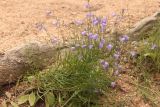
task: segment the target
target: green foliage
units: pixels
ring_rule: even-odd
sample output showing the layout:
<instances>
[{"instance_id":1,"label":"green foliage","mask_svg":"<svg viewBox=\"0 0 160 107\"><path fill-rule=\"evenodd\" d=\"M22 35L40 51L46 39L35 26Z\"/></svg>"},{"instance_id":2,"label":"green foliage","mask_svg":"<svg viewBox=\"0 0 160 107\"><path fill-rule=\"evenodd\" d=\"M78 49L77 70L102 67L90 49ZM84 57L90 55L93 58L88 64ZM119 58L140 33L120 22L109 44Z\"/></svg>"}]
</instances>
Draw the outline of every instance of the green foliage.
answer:
<instances>
[{"instance_id":1,"label":"green foliage","mask_svg":"<svg viewBox=\"0 0 160 107\"><path fill-rule=\"evenodd\" d=\"M155 76L159 74L160 72L160 22L158 23L156 23L151 32L147 33L148 38L146 38L142 41L140 41L139 48L139 56L137 60L136 61L136 66L137 72L134 71L134 76L138 78L138 84L136 84L139 94L143 96L141 97L146 101L152 106L158 107L158 106L160 103L160 102L159 98L160 94L159 90L155 89L158 87L155 81Z\"/></svg>"},{"instance_id":2,"label":"green foliage","mask_svg":"<svg viewBox=\"0 0 160 107\"><path fill-rule=\"evenodd\" d=\"M84 25L71 26L75 28L73 30L74 40L72 46L65 50L60 53L58 57L59 58L55 64L48 69L36 75L35 78L36 82L35 82L34 86L36 86L37 91L42 98L44 97L45 101L47 107L53 106L68 107L88 107L95 106L99 105L99 97L104 94L104 92L108 90L111 85L111 82L115 80L115 76L113 74L115 69L115 63L120 63L114 57L114 55L119 48L119 42L115 38L111 37L105 37L106 25L106 19L94 16L90 16L84 20ZM108 44L110 46L108 50L107 48ZM105 64L103 66L102 62L103 60ZM100 44L104 44L101 47ZM30 78L31 81L34 78Z\"/></svg>"},{"instance_id":3,"label":"green foliage","mask_svg":"<svg viewBox=\"0 0 160 107\"><path fill-rule=\"evenodd\" d=\"M110 86L112 72L112 68L111 68L106 71L104 71L102 67L100 65L100 59L102 59L106 58L111 59L110 58L112 54L110 52L108 53L100 51L96 45L96 42L95 44L95 48L91 49L78 47L76 51L70 51L66 52L64 59L59 62L44 73L41 74L37 76L38 89L43 91L42 92L41 94L45 93L49 94L47 93L53 92L52 98L55 98L55 105L63 106L78 107L86 106L87 107L91 106L92 104L94 105L98 103L98 96L104 92L102 91L106 90L106 88ZM51 99L47 97L46 96L46 100L49 105L50 105L50 103L48 99Z\"/></svg>"},{"instance_id":4,"label":"green foliage","mask_svg":"<svg viewBox=\"0 0 160 107\"><path fill-rule=\"evenodd\" d=\"M31 107L35 105L36 101L36 96L38 98L34 92L32 92L32 93L24 95L20 95L22 96L18 97L17 101L19 106L20 105L23 104L27 102L29 102L29 104Z\"/></svg>"},{"instance_id":5,"label":"green foliage","mask_svg":"<svg viewBox=\"0 0 160 107\"><path fill-rule=\"evenodd\" d=\"M160 23L157 23L156 26L153 31L152 34L150 34L149 38L144 40L143 44L141 45L140 50L139 65L142 70L154 73L160 73Z\"/></svg>"},{"instance_id":6,"label":"green foliage","mask_svg":"<svg viewBox=\"0 0 160 107\"><path fill-rule=\"evenodd\" d=\"M18 103L19 105L24 103L28 101L29 97L29 95L22 95L24 96L20 96L18 99Z\"/></svg>"},{"instance_id":7,"label":"green foliage","mask_svg":"<svg viewBox=\"0 0 160 107\"><path fill-rule=\"evenodd\" d=\"M45 101L46 107L54 106L55 104L55 97L53 93L52 92L48 92L45 96Z\"/></svg>"},{"instance_id":8,"label":"green foliage","mask_svg":"<svg viewBox=\"0 0 160 107\"><path fill-rule=\"evenodd\" d=\"M36 97L34 92L33 92L29 95L29 99L28 99L30 106L33 106L34 105L36 101Z\"/></svg>"}]
</instances>

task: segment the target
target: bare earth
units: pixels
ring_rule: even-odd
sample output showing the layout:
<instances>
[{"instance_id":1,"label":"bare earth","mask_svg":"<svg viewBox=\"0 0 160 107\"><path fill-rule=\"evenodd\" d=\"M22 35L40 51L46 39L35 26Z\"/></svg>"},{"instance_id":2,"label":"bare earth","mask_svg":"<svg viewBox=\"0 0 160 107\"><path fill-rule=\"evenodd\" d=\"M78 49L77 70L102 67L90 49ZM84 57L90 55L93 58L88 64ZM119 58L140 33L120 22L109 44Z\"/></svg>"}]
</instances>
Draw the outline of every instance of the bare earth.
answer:
<instances>
[{"instance_id":1,"label":"bare earth","mask_svg":"<svg viewBox=\"0 0 160 107\"><path fill-rule=\"evenodd\" d=\"M56 34L56 29L52 27L52 23L55 19L55 17L47 17L46 14L47 11L51 11L53 16L55 16L59 19L64 20L65 24L69 24L70 23L74 20L76 19L80 19L84 18L86 13L87 13L84 7L84 5L86 1L84 0L0 0L0 51L5 52L5 51L22 43L35 40L42 40L45 38L46 34L42 32L37 31L35 28L35 24L39 22L43 22L47 25L48 29L51 29L51 34L59 36L61 35ZM123 9L127 9L125 22L124 23L125 27L128 26L128 21L130 21L130 25L131 25L144 17L152 14L157 11L160 7L160 1L158 0L91 0L92 5L94 6L93 10L95 14L100 15L106 16L110 17L112 13L118 13Z\"/></svg>"},{"instance_id":2,"label":"bare earth","mask_svg":"<svg viewBox=\"0 0 160 107\"><path fill-rule=\"evenodd\" d=\"M0 53L23 43L36 40L40 41L44 41L47 35L43 32L39 31L35 28L35 24L40 22L45 24L51 35L55 35L59 37L62 35L58 33L58 31L52 24L56 19L57 18L64 21L65 24L68 25L77 19L83 19L85 16L87 12L84 6L86 2L86 0L0 0ZM103 16L107 16L111 21L112 19L112 14L115 13L119 14L122 9L125 9L126 11L124 20L120 23L123 25L121 25L124 30L131 26L138 21L147 16L151 15L155 12L160 9L160 0L91 0L91 4L93 5L92 11L97 15ZM134 99L138 101L134 101L137 107L148 107L150 106L143 104L145 103L140 100L136 98ZM47 11L51 11L51 16L46 16ZM67 31L63 30L64 34L63 36L67 37ZM120 82L122 86L125 81L121 82ZM123 78L127 79L127 76ZM125 96L120 94L119 96ZM128 85L126 89L128 89ZM66 36L65 34L66 31Z\"/></svg>"}]
</instances>

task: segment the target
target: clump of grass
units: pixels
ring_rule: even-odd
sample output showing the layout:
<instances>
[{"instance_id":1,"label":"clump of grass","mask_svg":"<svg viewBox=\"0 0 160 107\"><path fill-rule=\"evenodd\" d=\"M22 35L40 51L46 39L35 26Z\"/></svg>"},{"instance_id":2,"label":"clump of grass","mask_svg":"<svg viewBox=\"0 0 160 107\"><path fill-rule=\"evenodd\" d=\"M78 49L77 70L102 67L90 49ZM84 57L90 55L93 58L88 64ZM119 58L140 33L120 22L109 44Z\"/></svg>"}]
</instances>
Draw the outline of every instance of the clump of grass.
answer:
<instances>
[{"instance_id":1,"label":"clump of grass","mask_svg":"<svg viewBox=\"0 0 160 107\"><path fill-rule=\"evenodd\" d=\"M133 76L137 77L138 81L138 83L136 84L138 91L142 96L144 99L144 101L147 101L150 105L154 106L158 106L160 102L159 99L160 93L158 89L156 89L160 87L156 84L156 79L160 72L160 23L156 23L154 27L152 28L153 30L147 34L148 36L148 38L146 38L142 41L138 42L141 44L138 44L138 56L135 60L136 66L135 65L136 70L134 72L135 75ZM157 83L159 83L158 80ZM136 71L138 72L135 72Z\"/></svg>"},{"instance_id":2,"label":"clump of grass","mask_svg":"<svg viewBox=\"0 0 160 107\"><path fill-rule=\"evenodd\" d=\"M114 71L119 69L118 68L118 64L119 52L118 54L119 47L117 46L118 42L113 40L109 37L105 39L104 37L104 33L102 30L102 26L100 25L106 26L106 19L100 18L93 16L92 17L90 12L89 15L85 23L87 23L88 27L79 34L75 35L77 36L74 44L66 51L64 56L60 56L60 58L56 64L47 71L44 73L38 75L36 79L37 82L36 87L43 92L38 92L44 96L49 92L52 92L56 99L55 100L55 105L65 107L63 106L80 107L87 107L94 106L98 104L99 104L99 97L100 95L104 95L104 92L110 87L114 88L116 84L114 81L115 80ZM123 36L121 41L124 42L128 40L128 36Z\"/></svg>"},{"instance_id":3,"label":"clump of grass","mask_svg":"<svg viewBox=\"0 0 160 107\"><path fill-rule=\"evenodd\" d=\"M70 54L69 53L63 62L62 61L58 67L52 68L44 74L38 76L38 83L39 89L44 91L47 92L53 92L57 99L56 104L60 106L72 105L73 107L77 106L76 107L86 106L88 107L92 105L90 104L96 104L98 99L98 95L103 93L104 90L109 86L110 86L111 79L108 74L103 71L102 69L98 68L98 60L94 59L94 60L90 57L87 55L82 57L85 59L79 60L80 59L76 56L78 55ZM60 101L57 100L60 99Z\"/></svg>"},{"instance_id":4,"label":"clump of grass","mask_svg":"<svg viewBox=\"0 0 160 107\"><path fill-rule=\"evenodd\" d=\"M153 34L150 34L149 38L148 38L143 41L143 45L141 45L140 52L140 56L138 60L139 60L140 67L147 72L154 73L160 73L160 30L159 26L160 28L160 23L157 23L156 26L157 27L153 29L155 30L151 33Z\"/></svg>"}]
</instances>

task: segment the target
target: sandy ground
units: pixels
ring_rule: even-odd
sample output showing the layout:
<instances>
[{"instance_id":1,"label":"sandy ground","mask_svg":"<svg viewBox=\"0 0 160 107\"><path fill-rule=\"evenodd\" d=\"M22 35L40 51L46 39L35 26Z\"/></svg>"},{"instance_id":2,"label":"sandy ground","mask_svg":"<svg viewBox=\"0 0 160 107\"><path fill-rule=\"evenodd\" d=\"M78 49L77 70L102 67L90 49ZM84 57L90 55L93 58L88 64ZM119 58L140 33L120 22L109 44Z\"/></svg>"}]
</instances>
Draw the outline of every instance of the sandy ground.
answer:
<instances>
[{"instance_id":1,"label":"sandy ground","mask_svg":"<svg viewBox=\"0 0 160 107\"><path fill-rule=\"evenodd\" d=\"M87 12L84 6L86 2L85 0L0 0L0 52L5 52L5 51L23 43L36 40L38 41L42 41L47 37L46 33L39 31L35 28L35 24L38 23L44 23L48 30L51 35L55 35L59 37L62 35L58 33L58 31L52 24L56 19L57 18L64 21L65 24L68 25L77 19L83 19L85 16ZM123 29L127 29L130 25L131 26L138 21L147 16L151 15L155 12L160 9L160 0L91 0L91 3L93 7L92 10L96 15L105 16L109 17L109 20L111 20L113 12L119 14L121 10L124 9L126 10L125 18L122 23ZM135 107L149 107L142 102L138 100L135 97ZM67 36L67 31L63 29L63 36ZM46 15L48 11L51 11L51 15L49 16ZM128 85L127 88L128 90ZM65 34L66 31L66 35Z\"/></svg>"},{"instance_id":2,"label":"sandy ground","mask_svg":"<svg viewBox=\"0 0 160 107\"><path fill-rule=\"evenodd\" d=\"M64 20L64 24L68 24L77 19L81 19L85 17L86 11L84 7L84 5L86 1L84 0L0 0L0 51L5 52L5 51L22 43L35 40L42 40L44 39L46 35L44 32L40 32L35 29L35 24L41 22L45 23L51 34L54 35L61 36L56 33L58 31L52 26L52 22L56 19L54 18L56 17L61 20ZM124 28L125 28L129 25L128 20L130 23L130 27L134 23L143 18L154 13L155 12L160 8L160 0L91 0L91 4L93 5L93 10L95 14L100 15L107 16L111 16L112 13L118 13L123 9L127 9L127 13L126 15L125 22L126 24ZM51 16L46 16L47 11L51 11Z\"/></svg>"}]
</instances>

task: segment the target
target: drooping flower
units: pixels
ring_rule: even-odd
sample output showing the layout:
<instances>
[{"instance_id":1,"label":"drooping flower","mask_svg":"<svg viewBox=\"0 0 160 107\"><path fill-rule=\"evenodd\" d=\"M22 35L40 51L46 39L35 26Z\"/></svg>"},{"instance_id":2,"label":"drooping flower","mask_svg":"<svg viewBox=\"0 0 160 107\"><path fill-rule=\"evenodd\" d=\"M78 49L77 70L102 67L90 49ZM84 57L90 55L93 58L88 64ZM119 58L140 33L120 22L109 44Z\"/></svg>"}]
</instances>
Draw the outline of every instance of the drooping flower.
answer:
<instances>
[{"instance_id":1,"label":"drooping flower","mask_svg":"<svg viewBox=\"0 0 160 107\"><path fill-rule=\"evenodd\" d=\"M86 17L89 18L93 17L93 14L90 12L86 14Z\"/></svg>"},{"instance_id":2,"label":"drooping flower","mask_svg":"<svg viewBox=\"0 0 160 107\"><path fill-rule=\"evenodd\" d=\"M103 48L103 47L105 43L105 39L101 39L100 44L99 42L99 47L100 49Z\"/></svg>"},{"instance_id":3,"label":"drooping flower","mask_svg":"<svg viewBox=\"0 0 160 107\"><path fill-rule=\"evenodd\" d=\"M120 56L120 54L116 53L113 55L116 60L118 60Z\"/></svg>"},{"instance_id":4,"label":"drooping flower","mask_svg":"<svg viewBox=\"0 0 160 107\"><path fill-rule=\"evenodd\" d=\"M82 45L82 48L86 48L88 46L86 45Z\"/></svg>"},{"instance_id":5,"label":"drooping flower","mask_svg":"<svg viewBox=\"0 0 160 107\"><path fill-rule=\"evenodd\" d=\"M101 41L99 44L99 49L103 48L104 45Z\"/></svg>"},{"instance_id":6,"label":"drooping flower","mask_svg":"<svg viewBox=\"0 0 160 107\"><path fill-rule=\"evenodd\" d=\"M124 37L120 37L120 41L123 42L125 41L125 38Z\"/></svg>"},{"instance_id":7,"label":"drooping flower","mask_svg":"<svg viewBox=\"0 0 160 107\"><path fill-rule=\"evenodd\" d=\"M119 70L116 70L114 73L115 76L118 76L119 74Z\"/></svg>"},{"instance_id":8,"label":"drooping flower","mask_svg":"<svg viewBox=\"0 0 160 107\"><path fill-rule=\"evenodd\" d=\"M94 25L98 25L99 23L99 19L98 18L94 18L92 21L93 26Z\"/></svg>"},{"instance_id":9,"label":"drooping flower","mask_svg":"<svg viewBox=\"0 0 160 107\"><path fill-rule=\"evenodd\" d=\"M114 17L116 16L116 13L114 11L111 16Z\"/></svg>"},{"instance_id":10,"label":"drooping flower","mask_svg":"<svg viewBox=\"0 0 160 107\"><path fill-rule=\"evenodd\" d=\"M116 62L114 64L117 68L119 64Z\"/></svg>"},{"instance_id":11,"label":"drooping flower","mask_svg":"<svg viewBox=\"0 0 160 107\"><path fill-rule=\"evenodd\" d=\"M60 23L59 20L53 20L52 23L53 26L56 27L60 27Z\"/></svg>"},{"instance_id":12,"label":"drooping flower","mask_svg":"<svg viewBox=\"0 0 160 107\"><path fill-rule=\"evenodd\" d=\"M107 47L108 50L111 51L113 47L113 45L112 44L108 44Z\"/></svg>"},{"instance_id":13,"label":"drooping flower","mask_svg":"<svg viewBox=\"0 0 160 107\"><path fill-rule=\"evenodd\" d=\"M71 51L75 51L77 49L75 47L71 47Z\"/></svg>"},{"instance_id":14,"label":"drooping flower","mask_svg":"<svg viewBox=\"0 0 160 107\"><path fill-rule=\"evenodd\" d=\"M91 49L93 48L93 45L90 45L88 46L90 50Z\"/></svg>"},{"instance_id":15,"label":"drooping flower","mask_svg":"<svg viewBox=\"0 0 160 107\"><path fill-rule=\"evenodd\" d=\"M100 62L102 66L105 70L107 70L109 66L109 63L103 60L100 61L102 62Z\"/></svg>"},{"instance_id":16,"label":"drooping flower","mask_svg":"<svg viewBox=\"0 0 160 107\"><path fill-rule=\"evenodd\" d=\"M37 29L40 31L45 29L44 25L41 23L37 23L35 24Z\"/></svg>"},{"instance_id":17,"label":"drooping flower","mask_svg":"<svg viewBox=\"0 0 160 107\"><path fill-rule=\"evenodd\" d=\"M93 25L98 25L99 21L98 20L94 20L93 23Z\"/></svg>"},{"instance_id":18,"label":"drooping flower","mask_svg":"<svg viewBox=\"0 0 160 107\"><path fill-rule=\"evenodd\" d=\"M127 42L129 39L128 35L125 35L123 36Z\"/></svg>"},{"instance_id":19,"label":"drooping flower","mask_svg":"<svg viewBox=\"0 0 160 107\"><path fill-rule=\"evenodd\" d=\"M58 44L58 38L54 37L51 38L51 43L55 45L57 42Z\"/></svg>"},{"instance_id":20,"label":"drooping flower","mask_svg":"<svg viewBox=\"0 0 160 107\"><path fill-rule=\"evenodd\" d=\"M122 71L123 68L121 64L120 66L118 63L117 68L119 71Z\"/></svg>"},{"instance_id":21,"label":"drooping flower","mask_svg":"<svg viewBox=\"0 0 160 107\"><path fill-rule=\"evenodd\" d=\"M118 39L122 42L127 42L129 39L130 38L126 35L124 35Z\"/></svg>"},{"instance_id":22,"label":"drooping flower","mask_svg":"<svg viewBox=\"0 0 160 107\"><path fill-rule=\"evenodd\" d=\"M81 20L76 20L74 23L78 26L83 24L83 21Z\"/></svg>"},{"instance_id":23,"label":"drooping flower","mask_svg":"<svg viewBox=\"0 0 160 107\"><path fill-rule=\"evenodd\" d=\"M156 44L152 44L151 49L152 50L156 49L157 47L157 45Z\"/></svg>"},{"instance_id":24,"label":"drooping flower","mask_svg":"<svg viewBox=\"0 0 160 107\"><path fill-rule=\"evenodd\" d=\"M101 25L101 28L100 30L103 34L106 28L106 26Z\"/></svg>"},{"instance_id":25,"label":"drooping flower","mask_svg":"<svg viewBox=\"0 0 160 107\"><path fill-rule=\"evenodd\" d=\"M98 34L94 34L93 37L94 40L97 40L98 38Z\"/></svg>"},{"instance_id":26,"label":"drooping flower","mask_svg":"<svg viewBox=\"0 0 160 107\"><path fill-rule=\"evenodd\" d=\"M80 33L84 36L88 35L87 34L87 31L83 31Z\"/></svg>"},{"instance_id":27,"label":"drooping flower","mask_svg":"<svg viewBox=\"0 0 160 107\"><path fill-rule=\"evenodd\" d=\"M102 20L101 18L101 24L102 26L106 26L107 24L107 18L103 18Z\"/></svg>"},{"instance_id":28,"label":"drooping flower","mask_svg":"<svg viewBox=\"0 0 160 107\"><path fill-rule=\"evenodd\" d=\"M89 33L88 35L89 39L91 39L93 35L93 33Z\"/></svg>"},{"instance_id":29,"label":"drooping flower","mask_svg":"<svg viewBox=\"0 0 160 107\"><path fill-rule=\"evenodd\" d=\"M103 43L105 43L105 39L102 38L101 41L101 43L105 44Z\"/></svg>"},{"instance_id":30,"label":"drooping flower","mask_svg":"<svg viewBox=\"0 0 160 107\"><path fill-rule=\"evenodd\" d=\"M98 38L98 34L94 34L90 33L89 35L89 39L97 40Z\"/></svg>"},{"instance_id":31,"label":"drooping flower","mask_svg":"<svg viewBox=\"0 0 160 107\"><path fill-rule=\"evenodd\" d=\"M111 82L111 87L114 88L116 87L116 82Z\"/></svg>"},{"instance_id":32,"label":"drooping flower","mask_svg":"<svg viewBox=\"0 0 160 107\"><path fill-rule=\"evenodd\" d=\"M101 26L100 24L101 28L101 32L104 32L106 28L107 24L107 18L103 18L102 20L101 18Z\"/></svg>"},{"instance_id":33,"label":"drooping flower","mask_svg":"<svg viewBox=\"0 0 160 107\"><path fill-rule=\"evenodd\" d=\"M91 5L88 3L86 3L85 6L85 8L91 8Z\"/></svg>"},{"instance_id":34,"label":"drooping flower","mask_svg":"<svg viewBox=\"0 0 160 107\"><path fill-rule=\"evenodd\" d=\"M130 53L132 57L136 57L137 56L137 52L135 51L131 51Z\"/></svg>"}]
</instances>

